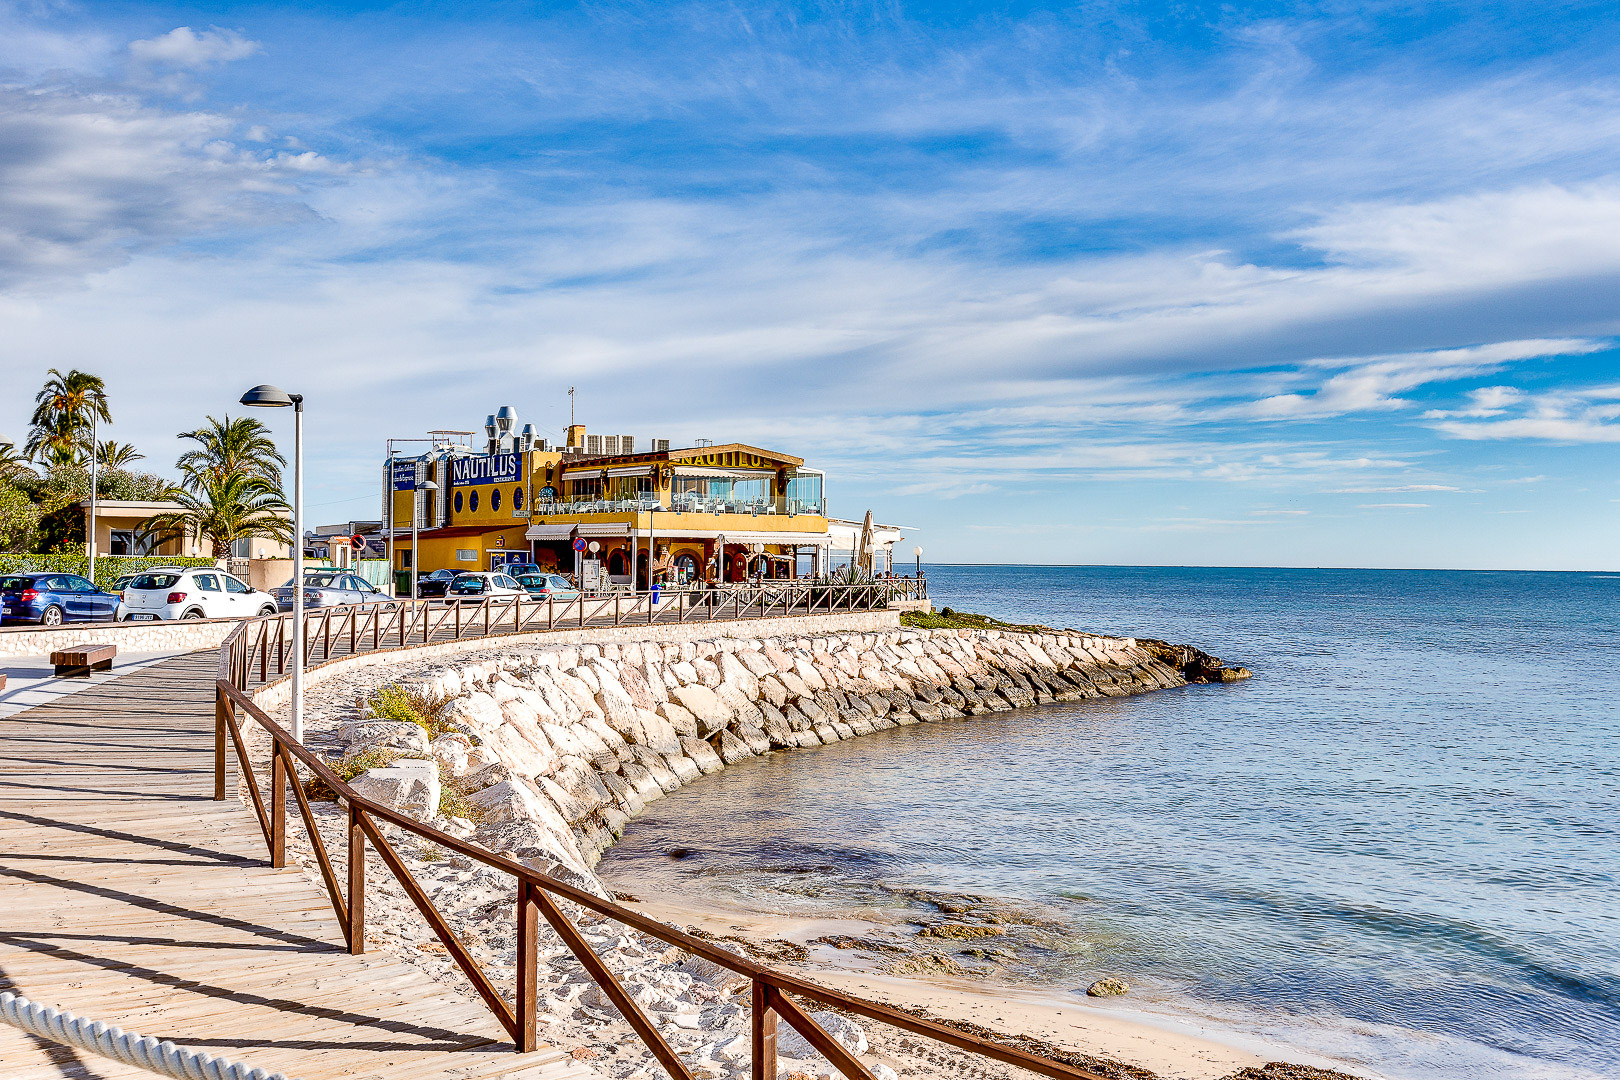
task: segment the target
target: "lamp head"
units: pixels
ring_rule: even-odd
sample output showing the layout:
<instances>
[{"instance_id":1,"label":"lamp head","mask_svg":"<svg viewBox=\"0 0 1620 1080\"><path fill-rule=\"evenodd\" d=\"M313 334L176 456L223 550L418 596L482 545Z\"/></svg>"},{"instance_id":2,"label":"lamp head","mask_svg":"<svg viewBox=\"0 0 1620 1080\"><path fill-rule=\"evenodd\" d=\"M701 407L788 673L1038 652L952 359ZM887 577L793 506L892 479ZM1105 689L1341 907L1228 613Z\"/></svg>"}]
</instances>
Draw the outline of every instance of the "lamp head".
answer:
<instances>
[{"instance_id":1,"label":"lamp head","mask_svg":"<svg viewBox=\"0 0 1620 1080\"><path fill-rule=\"evenodd\" d=\"M919 558L919 560L923 553L923 548L920 546L916 546L913 551L914 557Z\"/></svg>"},{"instance_id":2,"label":"lamp head","mask_svg":"<svg viewBox=\"0 0 1620 1080\"><path fill-rule=\"evenodd\" d=\"M253 407L286 407L302 403L302 395L290 394L278 387L270 384L260 384L247 391L240 399L241 405Z\"/></svg>"},{"instance_id":3,"label":"lamp head","mask_svg":"<svg viewBox=\"0 0 1620 1080\"><path fill-rule=\"evenodd\" d=\"M420 489L426 491L435 491L439 490L439 485L435 482L431 480L424 480L419 486Z\"/></svg>"}]
</instances>

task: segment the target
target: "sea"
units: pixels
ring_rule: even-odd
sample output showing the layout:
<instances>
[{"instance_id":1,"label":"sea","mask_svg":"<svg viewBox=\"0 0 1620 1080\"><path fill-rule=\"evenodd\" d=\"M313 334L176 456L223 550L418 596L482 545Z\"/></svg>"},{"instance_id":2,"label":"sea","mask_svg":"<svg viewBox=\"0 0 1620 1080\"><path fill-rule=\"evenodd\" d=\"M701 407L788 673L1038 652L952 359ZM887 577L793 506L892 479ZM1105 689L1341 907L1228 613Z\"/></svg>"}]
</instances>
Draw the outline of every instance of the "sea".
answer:
<instances>
[{"instance_id":1,"label":"sea","mask_svg":"<svg viewBox=\"0 0 1620 1080\"><path fill-rule=\"evenodd\" d=\"M1193 644L1254 672L1251 681L1024 709L975 719L894 729L810 752L768 755L702 780L651 806L602 863L608 878L703 891L756 909L807 914L893 907L911 889L965 892L1027 905L1054 919L1062 932L999 970L1002 983L1068 995L1106 974L1132 985L1119 1007L1258 1037L1342 1062L1349 1071L1389 1078L1620 1078L1620 714L1614 689L1620 660L1620 574L1585 573L934 565L926 568L934 604L1042 625Z\"/></svg>"}]
</instances>

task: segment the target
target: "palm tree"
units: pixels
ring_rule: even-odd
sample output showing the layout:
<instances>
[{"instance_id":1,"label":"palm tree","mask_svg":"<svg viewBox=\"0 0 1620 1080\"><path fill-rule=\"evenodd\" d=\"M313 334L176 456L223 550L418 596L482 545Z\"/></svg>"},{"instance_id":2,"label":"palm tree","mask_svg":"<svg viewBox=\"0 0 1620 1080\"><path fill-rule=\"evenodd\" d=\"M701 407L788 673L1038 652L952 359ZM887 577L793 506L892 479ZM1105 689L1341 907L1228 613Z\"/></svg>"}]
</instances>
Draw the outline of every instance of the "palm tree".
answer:
<instances>
[{"instance_id":1,"label":"palm tree","mask_svg":"<svg viewBox=\"0 0 1620 1080\"><path fill-rule=\"evenodd\" d=\"M26 473L32 472L28 466L29 458L18 451L15 445L9 442L2 442L0 446L0 483L10 482Z\"/></svg>"},{"instance_id":2,"label":"palm tree","mask_svg":"<svg viewBox=\"0 0 1620 1080\"><path fill-rule=\"evenodd\" d=\"M65 375L53 368L48 371L49 377L35 399L36 405L25 450L29 455L49 464L73 463L87 456L87 444L93 416L106 423L111 422L104 382L100 377L74 369Z\"/></svg>"},{"instance_id":3,"label":"palm tree","mask_svg":"<svg viewBox=\"0 0 1620 1080\"><path fill-rule=\"evenodd\" d=\"M142 530L150 541L161 542L189 534L197 535L209 541L214 559L226 558L236 540L254 537L268 537L287 543L292 542L292 526L284 515L288 507L277 486L263 477L231 472L216 477L206 472L189 474L187 487L172 491L169 498L182 509L154 516Z\"/></svg>"},{"instance_id":4,"label":"palm tree","mask_svg":"<svg viewBox=\"0 0 1620 1080\"><path fill-rule=\"evenodd\" d=\"M176 465L183 474L183 486L194 491L200 491L207 485L233 475L258 478L264 481L279 493L282 467L287 462L276 447L267 427L259 420L247 417L233 419L226 415L222 420L209 416L207 425L196 430L179 434L181 439L195 441L199 446L182 454Z\"/></svg>"},{"instance_id":5,"label":"palm tree","mask_svg":"<svg viewBox=\"0 0 1620 1080\"><path fill-rule=\"evenodd\" d=\"M98 448L98 459L102 466L111 469L126 469L135 462L144 459L144 455L140 454L131 444L121 444L113 440L107 440L102 442Z\"/></svg>"}]
</instances>

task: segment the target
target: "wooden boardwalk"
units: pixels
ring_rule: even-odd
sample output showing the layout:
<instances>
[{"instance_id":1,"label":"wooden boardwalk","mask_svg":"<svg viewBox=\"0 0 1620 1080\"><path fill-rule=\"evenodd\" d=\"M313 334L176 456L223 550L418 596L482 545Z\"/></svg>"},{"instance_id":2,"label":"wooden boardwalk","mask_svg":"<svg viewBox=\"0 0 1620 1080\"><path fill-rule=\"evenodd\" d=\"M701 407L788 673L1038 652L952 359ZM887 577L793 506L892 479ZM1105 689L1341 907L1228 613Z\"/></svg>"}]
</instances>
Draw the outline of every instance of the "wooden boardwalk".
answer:
<instances>
[{"instance_id":1,"label":"wooden boardwalk","mask_svg":"<svg viewBox=\"0 0 1620 1080\"><path fill-rule=\"evenodd\" d=\"M0 986L42 1003L304 1080L514 1077L526 1080L584 1080L598 1075L551 1047L521 1057L481 1003L463 998L386 953L349 956L326 896L297 869L270 869L257 822L236 800L212 802L213 690L218 654L208 651L183 656L0 720ZM151 1073L45 1042L0 1024L0 1075L7 1080L150 1077Z\"/></svg>"}]
</instances>

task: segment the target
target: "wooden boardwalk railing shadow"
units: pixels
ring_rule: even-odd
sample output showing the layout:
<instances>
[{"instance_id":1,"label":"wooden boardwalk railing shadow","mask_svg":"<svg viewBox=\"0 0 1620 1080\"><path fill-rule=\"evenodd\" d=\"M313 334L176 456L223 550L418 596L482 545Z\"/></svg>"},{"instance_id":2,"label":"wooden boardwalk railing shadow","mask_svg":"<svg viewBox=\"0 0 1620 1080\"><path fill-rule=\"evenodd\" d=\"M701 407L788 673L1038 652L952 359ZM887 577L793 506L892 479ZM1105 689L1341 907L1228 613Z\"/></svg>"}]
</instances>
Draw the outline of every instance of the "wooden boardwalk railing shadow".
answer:
<instances>
[{"instance_id":1,"label":"wooden boardwalk railing shadow","mask_svg":"<svg viewBox=\"0 0 1620 1080\"><path fill-rule=\"evenodd\" d=\"M213 802L214 679L219 657L212 651L182 656L0 721L0 989L303 1080L521 1077L548 1080L596 1075L553 1047L518 1056L507 1034L486 1010L384 953L351 956L325 895L298 870L267 866L258 823L238 801ZM0 1027L0 1074L7 1080L147 1077L151 1074Z\"/></svg>"}]
</instances>

